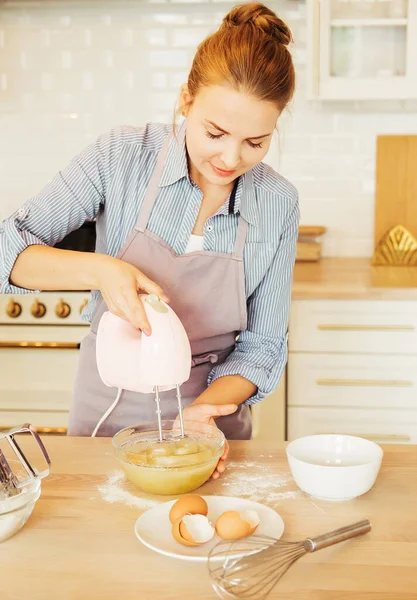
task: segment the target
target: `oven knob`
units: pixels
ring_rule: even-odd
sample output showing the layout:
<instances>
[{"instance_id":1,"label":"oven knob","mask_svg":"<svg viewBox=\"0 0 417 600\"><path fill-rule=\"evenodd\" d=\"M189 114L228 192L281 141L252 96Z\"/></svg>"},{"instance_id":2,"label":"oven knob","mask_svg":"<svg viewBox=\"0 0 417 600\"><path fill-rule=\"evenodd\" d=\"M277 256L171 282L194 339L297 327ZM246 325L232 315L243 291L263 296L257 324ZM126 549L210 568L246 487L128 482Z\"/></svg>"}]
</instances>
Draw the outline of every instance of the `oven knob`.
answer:
<instances>
[{"instance_id":1,"label":"oven knob","mask_svg":"<svg viewBox=\"0 0 417 600\"><path fill-rule=\"evenodd\" d=\"M82 303L79 310L80 313L80 315L88 303L88 301L86 298Z\"/></svg>"},{"instance_id":2,"label":"oven knob","mask_svg":"<svg viewBox=\"0 0 417 600\"><path fill-rule=\"evenodd\" d=\"M8 304L6 310L8 316L12 318L16 318L21 314L22 310L22 308L20 304L11 299Z\"/></svg>"},{"instance_id":3,"label":"oven knob","mask_svg":"<svg viewBox=\"0 0 417 600\"><path fill-rule=\"evenodd\" d=\"M37 300L35 300L31 308L31 313L33 317L38 318L42 318L46 313L46 306L42 303Z\"/></svg>"},{"instance_id":4,"label":"oven knob","mask_svg":"<svg viewBox=\"0 0 417 600\"><path fill-rule=\"evenodd\" d=\"M56 306L55 311L56 315L60 318L66 318L70 315L71 310L70 306L61 299Z\"/></svg>"}]
</instances>

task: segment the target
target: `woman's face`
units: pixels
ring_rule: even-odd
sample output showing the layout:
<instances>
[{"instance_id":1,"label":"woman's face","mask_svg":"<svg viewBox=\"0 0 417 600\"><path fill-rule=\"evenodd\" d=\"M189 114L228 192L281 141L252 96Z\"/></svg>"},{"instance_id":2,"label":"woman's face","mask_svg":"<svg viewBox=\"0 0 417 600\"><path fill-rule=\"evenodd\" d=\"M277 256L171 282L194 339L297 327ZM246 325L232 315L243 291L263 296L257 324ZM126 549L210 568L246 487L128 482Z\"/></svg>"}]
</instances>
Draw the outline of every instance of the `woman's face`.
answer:
<instances>
[{"instance_id":1,"label":"woman's face","mask_svg":"<svg viewBox=\"0 0 417 600\"><path fill-rule=\"evenodd\" d=\"M205 182L216 185L229 185L238 177L248 171L264 158L270 146L273 133L279 114L278 108L272 103L259 100L243 92L239 92L227 86L216 85L202 88L192 102L186 105L191 100L186 91L182 93L181 99L187 119L186 143L190 162L191 176L200 187Z\"/></svg>"}]
</instances>

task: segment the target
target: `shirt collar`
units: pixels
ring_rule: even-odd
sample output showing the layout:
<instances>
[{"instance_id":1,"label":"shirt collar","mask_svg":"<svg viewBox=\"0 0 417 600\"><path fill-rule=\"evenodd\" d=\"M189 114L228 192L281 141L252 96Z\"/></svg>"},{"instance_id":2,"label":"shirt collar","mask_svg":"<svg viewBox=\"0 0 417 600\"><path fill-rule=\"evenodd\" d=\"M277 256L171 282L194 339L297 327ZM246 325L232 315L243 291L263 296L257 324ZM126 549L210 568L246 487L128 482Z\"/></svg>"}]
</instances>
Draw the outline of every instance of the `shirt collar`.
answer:
<instances>
[{"instance_id":1,"label":"shirt collar","mask_svg":"<svg viewBox=\"0 0 417 600\"><path fill-rule=\"evenodd\" d=\"M253 225L257 225L258 213L257 201L253 179L253 171L250 170L240 177L236 193L235 212L239 211L243 218L249 223Z\"/></svg>"},{"instance_id":2,"label":"shirt collar","mask_svg":"<svg viewBox=\"0 0 417 600\"><path fill-rule=\"evenodd\" d=\"M159 187L165 187L177 182L184 177L188 177L188 172L187 155L185 143L186 121L184 121L181 125L174 130L172 137L169 143L167 153L163 170L159 184Z\"/></svg>"},{"instance_id":3,"label":"shirt collar","mask_svg":"<svg viewBox=\"0 0 417 600\"><path fill-rule=\"evenodd\" d=\"M173 184L185 177L189 178L186 147L185 141L186 127L186 119L176 130L169 143L165 163L159 184L159 187L165 187ZM245 220L252 225L256 225L258 213L257 202L253 179L253 172L251 169L239 178L235 199L234 214L240 213ZM225 215L228 211L229 197L225 203L217 213Z\"/></svg>"}]
</instances>

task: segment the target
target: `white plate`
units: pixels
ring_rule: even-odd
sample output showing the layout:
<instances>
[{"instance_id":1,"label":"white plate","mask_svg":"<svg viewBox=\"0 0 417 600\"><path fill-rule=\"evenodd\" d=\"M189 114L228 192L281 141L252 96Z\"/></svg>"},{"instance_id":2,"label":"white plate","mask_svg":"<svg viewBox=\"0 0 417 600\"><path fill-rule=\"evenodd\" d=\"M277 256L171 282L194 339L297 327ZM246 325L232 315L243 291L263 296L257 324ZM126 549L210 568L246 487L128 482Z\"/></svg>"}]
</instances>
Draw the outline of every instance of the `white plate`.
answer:
<instances>
[{"instance_id":1,"label":"white plate","mask_svg":"<svg viewBox=\"0 0 417 600\"><path fill-rule=\"evenodd\" d=\"M176 499L149 509L138 518L135 524L135 533L139 540L147 547L161 554L186 560L199 561L206 561L210 550L221 540L215 533L212 540L198 547L187 547L177 542L173 537L171 532L172 526L169 519L169 512ZM282 536L284 529L284 523L279 514L269 507L253 501L236 497L220 496L203 496L208 506L208 517L213 525L221 513L230 510L256 510L260 517L260 523L256 530L256 535L266 535L278 539Z\"/></svg>"}]
</instances>

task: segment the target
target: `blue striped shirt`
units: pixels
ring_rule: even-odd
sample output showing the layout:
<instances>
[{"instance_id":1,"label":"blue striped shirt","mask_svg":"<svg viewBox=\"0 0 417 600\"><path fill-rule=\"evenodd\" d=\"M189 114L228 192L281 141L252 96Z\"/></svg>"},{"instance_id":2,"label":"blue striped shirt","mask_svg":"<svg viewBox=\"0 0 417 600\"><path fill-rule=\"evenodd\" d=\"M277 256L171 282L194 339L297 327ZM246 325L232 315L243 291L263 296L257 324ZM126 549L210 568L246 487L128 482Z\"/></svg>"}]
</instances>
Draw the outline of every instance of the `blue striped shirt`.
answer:
<instances>
[{"instance_id":1,"label":"blue striped shirt","mask_svg":"<svg viewBox=\"0 0 417 600\"><path fill-rule=\"evenodd\" d=\"M264 163L260 163L238 179L233 215L228 213L228 201L204 224L204 250L226 253L232 252L240 213L249 224L244 256L245 281L248 316L247 329L240 334L235 350L223 364L215 366L209 376L208 383L222 376L239 374L258 386L258 393L246 402L252 405L270 394L278 384L287 362L287 333L293 269L295 257L299 218L298 194L294 186ZM150 123L143 128L121 127L104 134L71 161L69 165L55 176L38 195L31 198L17 211L0 225L0 289L2 293L26 293L31 291L11 285L9 277L17 256L30 244L54 245L86 221L96 219L97 239L95 250L115 257L135 225L161 146L170 126ZM148 228L163 239L180 255L185 252L198 212L202 197L201 191L192 182L188 173L185 137L186 121L176 131L176 143L170 144L160 183L159 195L150 217ZM101 293L93 290L92 298L83 313L83 319L90 322Z\"/></svg>"}]
</instances>

